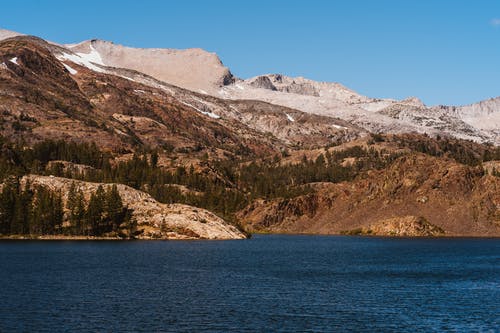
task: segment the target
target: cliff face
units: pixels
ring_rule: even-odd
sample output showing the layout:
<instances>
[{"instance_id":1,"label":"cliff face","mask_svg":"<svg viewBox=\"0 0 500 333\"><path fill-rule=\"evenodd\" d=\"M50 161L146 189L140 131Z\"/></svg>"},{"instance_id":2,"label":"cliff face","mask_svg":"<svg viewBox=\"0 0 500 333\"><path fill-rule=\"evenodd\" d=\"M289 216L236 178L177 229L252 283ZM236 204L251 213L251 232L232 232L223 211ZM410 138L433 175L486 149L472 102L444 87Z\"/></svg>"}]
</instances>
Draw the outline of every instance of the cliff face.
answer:
<instances>
[{"instance_id":1,"label":"cliff face","mask_svg":"<svg viewBox=\"0 0 500 333\"><path fill-rule=\"evenodd\" d=\"M124 205L133 210L133 218L138 222L138 230L143 230L136 238L143 239L243 239L247 237L235 227L227 223L222 219L207 210L181 204L163 204L156 201L148 194L134 189L126 185L116 184ZM42 186L62 194L65 203L71 184L75 184L77 189L82 191L87 201L93 192L95 192L100 184L105 189L113 184L104 184L85 182L64 178L47 176L29 175L23 178L22 183L28 183L32 186Z\"/></svg>"},{"instance_id":2,"label":"cliff face","mask_svg":"<svg viewBox=\"0 0 500 333\"><path fill-rule=\"evenodd\" d=\"M361 233L385 235L401 235L500 236L500 178L486 175L480 167L473 168L442 159L416 154L403 157L387 169L379 171L371 171L352 182L335 184L329 183L317 184L314 192L291 199L262 200L254 202L239 213L239 217L250 231L265 232L309 233L337 234L342 233Z\"/></svg>"}]
</instances>

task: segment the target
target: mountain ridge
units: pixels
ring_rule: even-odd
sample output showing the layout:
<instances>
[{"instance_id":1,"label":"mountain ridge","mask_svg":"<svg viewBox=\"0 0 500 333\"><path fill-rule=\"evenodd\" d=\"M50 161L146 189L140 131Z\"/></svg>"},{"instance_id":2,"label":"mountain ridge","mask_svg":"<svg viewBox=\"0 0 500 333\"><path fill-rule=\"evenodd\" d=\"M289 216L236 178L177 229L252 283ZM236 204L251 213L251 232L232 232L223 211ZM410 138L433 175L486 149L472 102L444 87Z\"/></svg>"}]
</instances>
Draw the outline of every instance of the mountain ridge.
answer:
<instances>
[{"instance_id":1,"label":"mountain ridge","mask_svg":"<svg viewBox=\"0 0 500 333\"><path fill-rule=\"evenodd\" d=\"M381 133L406 133L410 132L425 133L435 136L444 134L464 139L500 145L500 98L498 97L464 106L426 106L417 97L411 97L401 100L373 98L361 95L337 82L319 82L300 77L295 78L280 74L271 74L261 75L248 79L240 79L232 75L229 69L224 66L217 55L197 48L183 50L150 48L134 48L96 39L92 39L75 44L58 45L59 59L75 61L95 71L104 71L103 66L115 69L106 71L113 75L120 68L138 71L161 81L195 92L229 100L256 100L278 105L316 115L339 118L370 132ZM18 33L7 31L0 35L12 36ZM206 114L217 114L208 110ZM65 47L71 54L64 52Z\"/></svg>"},{"instance_id":2,"label":"mountain ridge","mask_svg":"<svg viewBox=\"0 0 500 333\"><path fill-rule=\"evenodd\" d=\"M30 36L16 36L0 40L0 173L1 178L32 174L70 178L101 183L120 183L149 194L162 203L184 203L212 211L225 219L258 231L289 232L354 233L359 227L362 232L439 235L441 231L453 235L497 235L500 231L498 221L499 199L497 194L500 148L471 141L494 143L499 133L494 124L484 130L466 123L477 121L477 115L495 120L498 99L487 100L477 108L427 107L418 98L410 97L402 101L365 97L338 83L328 83L271 74L244 80L232 77L234 82L215 82L211 72L198 81L215 89L211 91L202 91L169 83L136 69L121 67L125 63L112 63L126 60L130 48L119 48L123 55L115 56L116 47L106 42L90 41L65 47ZM424 183L425 197L433 199L422 212L417 211L423 196L416 196L417 187L401 188L426 178L438 179L448 168L459 171L449 184L460 181L460 177L477 179L463 187L449 186L447 192L441 192L431 184ZM378 213L378 219L365 220L360 226L353 217L365 212L362 208L365 203ZM398 209L384 215L385 200L394 199L384 186L390 186L400 197L400 202L391 201ZM475 193L473 206L467 205L467 188L482 183L483 177L489 179L483 188ZM333 225L326 220L334 217L331 207L335 203L344 214L339 224ZM363 201L364 193L377 189L382 195L371 202ZM481 217L482 229L475 229L468 219L477 217ZM458 219L459 227L443 224L442 219ZM266 224L281 216L279 224L268 230ZM317 223L310 230L296 222ZM184 65L196 61L197 57L188 57ZM335 197L345 198L345 204L333 201ZM461 206L452 200L453 196L461 198ZM265 211L274 212L272 218L266 217ZM397 162L404 157L409 163ZM146 57L148 50L138 52ZM192 70L195 79L200 72Z\"/></svg>"}]
</instances>

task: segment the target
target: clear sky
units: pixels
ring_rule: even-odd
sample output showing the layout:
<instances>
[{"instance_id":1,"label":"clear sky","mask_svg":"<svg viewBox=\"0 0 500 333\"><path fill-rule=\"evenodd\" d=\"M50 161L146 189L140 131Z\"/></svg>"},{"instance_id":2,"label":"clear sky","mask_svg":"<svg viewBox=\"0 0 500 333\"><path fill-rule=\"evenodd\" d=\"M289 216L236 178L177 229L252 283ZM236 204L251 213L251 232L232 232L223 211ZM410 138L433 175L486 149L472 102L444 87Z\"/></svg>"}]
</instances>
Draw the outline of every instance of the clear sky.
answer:
<instances>
[{"instance_id":1,"label":"clear sky","mask_svg":"<svg viewBox=\"0 0 500 333\"><path fill-rule=\"evenodd\" d=\"M2 1L0 8L0 27L41 37L58 43L71 43L93 38L98 38L129 46L176 48L199 47L216 53L237 77L245 78L267 73L281 73L293 76L302 76L316 80L339 82L363 94L373 97L403 98L416 95L427 104L466 104L500 95L500 0L325 0L289 1L281 0L241 0L117 1L94 0L76 1L69 0L35 1L18 1Z\"/></svg>"}]
</instances>

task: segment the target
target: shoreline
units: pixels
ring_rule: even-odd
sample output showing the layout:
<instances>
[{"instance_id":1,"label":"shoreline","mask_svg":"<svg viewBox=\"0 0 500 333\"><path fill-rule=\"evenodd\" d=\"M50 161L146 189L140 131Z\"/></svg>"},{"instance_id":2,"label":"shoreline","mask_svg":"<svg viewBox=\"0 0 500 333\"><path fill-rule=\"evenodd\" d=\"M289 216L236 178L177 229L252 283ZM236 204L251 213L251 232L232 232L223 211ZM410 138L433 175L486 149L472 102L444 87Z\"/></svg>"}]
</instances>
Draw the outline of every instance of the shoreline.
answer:
<instances>
[{"instance_id":1,"label":"shoreline","mask_svg":"<svg viewBox=\"0 0 500 333\"><path fill-rule=\"evenodd\" d=\"M320 236L325 237L329 236L338 237L347 237L370 238L382 238L405 239L426 239L435 239L444 238L448 239L461 238L500 238L500 234L498 235L467 235L447 234L431 236L408 236L386 235L364 234L351 234L353 235L342 233L299 233L277 232L252 232L251 235L271 235L294 236Z\"/></svg>"},{"instance_id":2,"label":"shoreline","mask_svg":"<svg viewBox=\"0 0 500 333\"><path fill-rule=\"evenodd\" d=\"M118 240L116 241L123 240L134 240L132 239L123 238L115 237L91 236L80 236L58 235L10 235L4 236L0 236L0 240Z\"/></svg>"},{"instance_id":3,"label":"shoreline","mask_svg":"<svg viewBox=\"0 0 500 333\"><path fill-rule=\"evenodd\" d=\"M215 239L193 238L124 238L116 237L94 236L81 236L59 235L0 235L0 241L6 241L10 240L15 241L197 241L195 240L208 241L234 240L236 239ZM296 233L278 233L256 232L251 234L245 239L250 239L254 236L303 236L340 237L375 238L408 239L458 239L463 238L486 239L500 239L500 235L450 235L428 236L402 236L380 235L357 235L335 234Z\"/></svg>"}]
</instances>

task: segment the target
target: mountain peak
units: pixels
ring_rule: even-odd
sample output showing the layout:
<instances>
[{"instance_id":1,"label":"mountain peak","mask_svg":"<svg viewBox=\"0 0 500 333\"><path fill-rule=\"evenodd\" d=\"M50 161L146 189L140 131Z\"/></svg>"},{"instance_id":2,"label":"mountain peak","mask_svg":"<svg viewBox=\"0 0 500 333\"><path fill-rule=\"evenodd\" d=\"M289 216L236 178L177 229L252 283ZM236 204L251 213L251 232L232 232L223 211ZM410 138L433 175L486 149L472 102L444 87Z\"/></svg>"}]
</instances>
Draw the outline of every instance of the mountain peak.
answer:
<instances>
[{"instance_id":1,"label":"mountain peak","mask_svg":"<svg viewBox=\"0 0 500 333\"><path fill-rule=\"evenodd\" d=\"M224 66L217 55L199 48L192 48L183 50L155 48L133 48L98 39L92 39L76 44L66 45L71 51L79 53L96 53L104 65L113 67L130 69L147 74L161 81L191 90L205 92L213 92L223 85L231 83L234 79L228 68Z\"/></svg>"},{"instance_id":2,"label":"mountain peak","mask_svg":"<svg viewBox=\"0 0 500 333\"><path fill-rule=\"evenodd\" d=\"M22 36L25 35L17 32L4 29L0 29L0 40L18 36Z\"/></svg>"},{"instance_id":3,"label":"mountain peak","mask_svg":"<svg viewBox=\"0 0 500 333\"><path fill-rule=\"evenodd\" d=\"M422 102L422 100L417 97L413 96L410 96L400 102L403 104L411 105L416 106L420 106L422 107L426 105Z\"/></svg>"}]
</instances>

